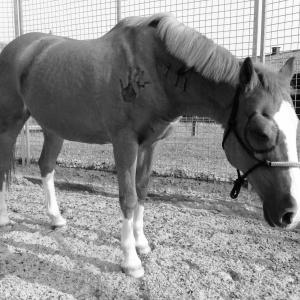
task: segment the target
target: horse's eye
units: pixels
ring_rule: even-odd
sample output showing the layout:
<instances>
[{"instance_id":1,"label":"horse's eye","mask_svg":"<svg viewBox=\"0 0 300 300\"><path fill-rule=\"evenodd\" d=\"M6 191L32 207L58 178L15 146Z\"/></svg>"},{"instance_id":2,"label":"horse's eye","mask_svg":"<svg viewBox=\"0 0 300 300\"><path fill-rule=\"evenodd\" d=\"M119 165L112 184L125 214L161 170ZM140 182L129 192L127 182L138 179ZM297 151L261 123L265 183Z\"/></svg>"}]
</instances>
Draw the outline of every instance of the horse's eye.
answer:
<instances>
[{"instance_id":1,"label":"horse's eye","mask_svg":"<svg viewBox=\"0 0 300 300\"><path fill-rule=\"evenodd\" d=\"M245 137L247 141L249 146L255 151L262 151L273 148L277 144L278 129L275 123L272 119L269 119L259 114L257 114L250 118L248 123L245 129Z\"/></svg>"}]
</instances>

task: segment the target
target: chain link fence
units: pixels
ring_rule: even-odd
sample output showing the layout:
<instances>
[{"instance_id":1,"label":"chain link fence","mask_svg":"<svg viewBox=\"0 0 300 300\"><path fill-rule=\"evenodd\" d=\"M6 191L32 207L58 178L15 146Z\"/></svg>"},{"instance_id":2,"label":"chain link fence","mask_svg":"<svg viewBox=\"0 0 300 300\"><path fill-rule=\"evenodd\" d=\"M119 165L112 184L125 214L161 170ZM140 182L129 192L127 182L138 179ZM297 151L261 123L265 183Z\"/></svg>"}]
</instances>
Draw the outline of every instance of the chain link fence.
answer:
<instances>
[{"instance_id":1,"label":"chain link fence","mask_svg":"<svg viewBox=\"0 0 300 300\"><path fill-rule=\"evenodd\" d=\"M36 31L71 37L78 39L90 39L100 37L112 28L119 19L130 16L146 16L160 12L171 12L182 22L200 32L226 48L239 58L251 56L257 59L263 60L277 68L281 66L288 57L293 56L299 57L296 67L295 75L292 81L292 97L295 103L296 110L300 113L300 73L299 69L300 51L300 35L299 28L300 4L298 0L210 0L163 0L159 1L149 0L140 1L134 0L103 1L89 0L2 0L0 4L0 42L6 43L15 37L18 33L15 28L16 8L19 13L19 21L20 33ZM212 120L185 116L178 125L173 135L158 145L154 170L157 174L209 179L231 180L235 175L235 171L228 163L222 150L221 145L223 130L216 124ZM107 169L113 169L112 147L108 145L88 145L66 141L59 159L60 163L67 166ZM31 120L29 140L30 148L30 159L37 160L41 151L43 139L42 134L34 125L34 120ZM17 156L21 157L24 150L24 142L19 138L17 146Z\"/></svg>"}]
</instances>

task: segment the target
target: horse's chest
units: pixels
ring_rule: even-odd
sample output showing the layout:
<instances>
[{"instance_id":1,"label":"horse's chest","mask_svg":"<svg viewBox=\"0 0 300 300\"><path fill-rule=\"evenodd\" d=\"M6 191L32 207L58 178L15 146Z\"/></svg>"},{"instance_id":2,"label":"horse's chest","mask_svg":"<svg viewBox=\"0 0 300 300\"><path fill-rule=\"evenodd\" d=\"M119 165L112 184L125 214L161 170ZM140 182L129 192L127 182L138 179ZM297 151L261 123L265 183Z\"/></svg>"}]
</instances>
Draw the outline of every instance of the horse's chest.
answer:
<instances>
[{"instance_id":1,"label":"horse's chest","mask_svg":"<svg viewBox=\"0 0 300 300\"><path fill-rule=\"evenodd\" d=\"M169 136L172 132L174 128L174 127L177 122L168 123L166 122L161 122L163 123L157 122L159 123L152 123L143 130L142 129L139 136L140 144L145 146L150 145Z\"/></svg>"}]
</instances>

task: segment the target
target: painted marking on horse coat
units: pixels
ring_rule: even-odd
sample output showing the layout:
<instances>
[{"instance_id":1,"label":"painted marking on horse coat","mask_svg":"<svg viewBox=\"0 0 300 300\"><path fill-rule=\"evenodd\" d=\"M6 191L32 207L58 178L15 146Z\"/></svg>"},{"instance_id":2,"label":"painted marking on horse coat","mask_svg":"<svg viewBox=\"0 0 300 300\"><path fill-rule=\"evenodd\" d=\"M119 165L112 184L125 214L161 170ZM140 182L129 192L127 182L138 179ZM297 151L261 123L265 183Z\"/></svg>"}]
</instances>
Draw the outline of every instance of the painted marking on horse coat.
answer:
<instances>
[{"instance_id":1,"label":"painted marking on horse coat","mask_svg":"<svg viewBox=\"0 0 300 300\"><path fill-rule=\"evenodd\" d=\"M141 89L147 87L145 86L151 83L144 78L145 74L143 70L142 70L138 67L137 67L133 69L130 68L128 75L128 79L127 86L125 86L125 85L121 79L120 78L121 91L123 99L126 102L133 102L139 94Z\"/></svg>"},{"instance_id":2,"label":"painted marking on horse coat","mask_svg":"<svg viewBox=\"0 0 300 300\"><path fill-rule=\"evenodd\" d=\"M274 115L274 119L282 133L285 135L285 142L287 151L288 161L298 161L297 147L296 145L297 127L299 122L294 110L290 103L286 101L282 101L279 111ZM300 221L300 169L298 168L290 168L289 173L291 181L290 192L291 195L295 200L297 204L297 211L292 221L292 225Z\"/></svg>"},{"instance_id":3,"label":"painted marking on horse coat","mask_svg":"<svg viewBox=\"0 0 300 300\"><path fill-rule=\"evenodd\" d=\"M54 182L54 169L52 172L48 174L44 177L42 177L42 182L44 190L45 196L45 204L47 212L53 226L62 226L66 225L66 220L61 216L57 202L55 191Z\"/></svg>"},{"instance_id":4,"label":"painted marking on horse coat","mask_svg":"<svg viewBox=\"0 0 300 300\"><path fill-rule=\"evenodd\" d=\"M136 96L136 92L133 87L131 82L128 82L128 85L125 87L123 84L122 80L120 78L121 91L123 100L126 102L133 102L135 100Z\"/></svg>"}]
</instances>

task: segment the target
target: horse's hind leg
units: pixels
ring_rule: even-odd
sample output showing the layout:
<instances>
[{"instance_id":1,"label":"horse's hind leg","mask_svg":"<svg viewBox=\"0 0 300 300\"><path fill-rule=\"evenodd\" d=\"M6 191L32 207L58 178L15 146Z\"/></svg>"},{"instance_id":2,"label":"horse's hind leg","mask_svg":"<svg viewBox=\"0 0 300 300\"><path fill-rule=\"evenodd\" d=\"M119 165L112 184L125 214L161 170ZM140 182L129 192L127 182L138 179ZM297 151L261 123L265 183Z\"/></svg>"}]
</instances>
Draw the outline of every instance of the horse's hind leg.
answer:
<instances>
[{"instance_id":1,"label":"horse's hind leg","mask_svg":"<svg viewBox=\"0 0 300 300\"><path fill-rule=\"evenodd\" d=\"M7 111L7 118L1 118L1 124L4 128L1 128L0 139L0 226L8 225L9 221L8 212L7 213L6 196L7 192L6 189L9 182L11 169L14 163L14 148L16 141L17 136L23 126L25 122L30 115L26 113L22 114L11 117Z\"/></svg>"},{"instance_id":2,"label":"horse's hind leg","mask_svg":"<svg viewBox=\"0 0 300 300\"><path fill-rule=\"evenodd\" d=\"M6 194L7 182L12 162L13 156L12 151L13 153L13 146L12 142L10 138L10 134L6 133L0 135L0 147L1 151L0 160L0 211L0 226L4 226L8 224L9 222L9 218L7 210L6 199Z\"/></svg>"},{"instance_id":3,"label":"horse's hind leg","mask_svg":"<svg viewBox=\"0 0 300 300\"><path fill-rule=\"evenodd\" d=\"M133 227L136 247L139 253L146 254L151 251L148 241L145 236L143 228L144 201L147 196L150 177L152 169L153 155L155 144L150 146L144 147L141 146L139 147L137 163L136 178L136 188L138 199L138 204L134 212Z\"/></svg>"},{"instance_id":4,"label":"horse's hind leg","mask_svg":"<svg viewBox=\"0 0 300 300\"><path fill-rule=\"evenodd\" d=\"M44 129L44 142L42 152L38 163L40 169L45 196L45 203L47 214L51 221L51 225L57 227L63 226L66 224L66 220L62 217L58 206L55 192L54 181L54 171L56 163L57 158L61 150L63 143L63 139L58 136L48 132Z\"/></svg>"}]
</instances>

